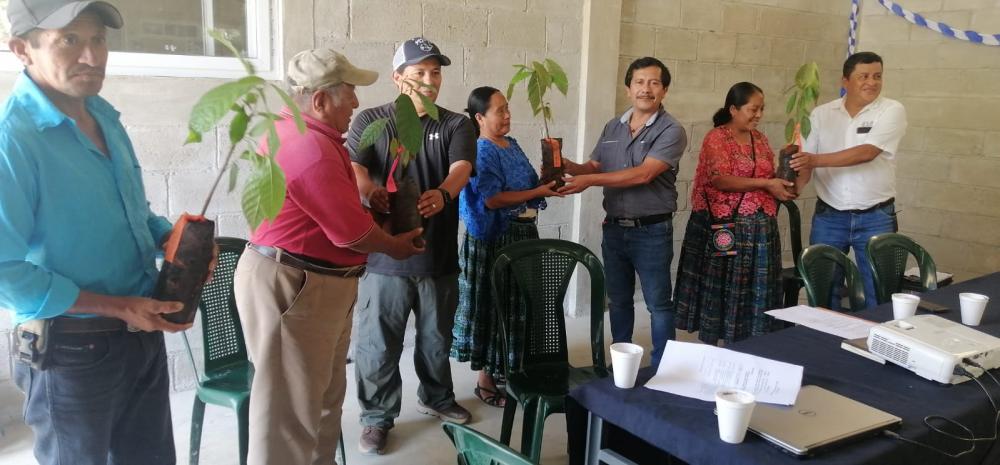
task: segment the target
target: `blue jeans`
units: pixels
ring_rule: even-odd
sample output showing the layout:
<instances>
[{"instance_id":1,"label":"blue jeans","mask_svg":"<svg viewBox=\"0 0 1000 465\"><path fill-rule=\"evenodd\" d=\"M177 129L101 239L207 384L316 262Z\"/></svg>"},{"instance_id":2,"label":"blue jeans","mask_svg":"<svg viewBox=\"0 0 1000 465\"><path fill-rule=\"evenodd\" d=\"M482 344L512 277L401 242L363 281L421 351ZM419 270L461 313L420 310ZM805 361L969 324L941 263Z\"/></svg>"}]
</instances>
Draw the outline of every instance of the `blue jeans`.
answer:
<instances>
[{"instance_id":1,"label":"blue jeans","mask_svg":"<svg viewBox=\"0 0 1000 465\"><path fill-rule=\"evenodd\" d=\"M606 286L609 299L609 315L613 342L632 342L634 322L634 305L635 277L638 273L646 306L650 313L653 348L652 361L654 367L658 365L667 341L675 338L674 315L670 270L673 255L672 222L668 220L654 225L637 227L626 227L604 223L602 247L606 279Z\"/></svg>"},{"instance_id":2,"label":"blue jeans","mask_svg":"<svg viewBox=\"0 0 1000 465\"><path fill-rule=\"evenodd\" d=\"M893 203L864 213L855 213L835 210L818 199L813 217L810 244L828 244L847 254L849 248L853 248L865 292L866 307L871 308L877 305L877 300L873 277L867 254L867 243L870 238L879 234L898 231L897 222ZM839 304L839 299L833 299L834 305Z\"/></svg>"},{"instance_id":3,"label":"blue jeans","mask_svg":"<svg viewBox=\"0 0 1000 465\"><path fill-rule=\"evenodd\" d=\"M121 332L116 333L50 334L48 358L50 363L44 371L38 371L19 361L15 363L15 382L26 396L24 418L35 434L34 454L40 464L110 465L127 464L176 464L169 400L169 381L163 333Z\"/></svg>"}]
</instances>

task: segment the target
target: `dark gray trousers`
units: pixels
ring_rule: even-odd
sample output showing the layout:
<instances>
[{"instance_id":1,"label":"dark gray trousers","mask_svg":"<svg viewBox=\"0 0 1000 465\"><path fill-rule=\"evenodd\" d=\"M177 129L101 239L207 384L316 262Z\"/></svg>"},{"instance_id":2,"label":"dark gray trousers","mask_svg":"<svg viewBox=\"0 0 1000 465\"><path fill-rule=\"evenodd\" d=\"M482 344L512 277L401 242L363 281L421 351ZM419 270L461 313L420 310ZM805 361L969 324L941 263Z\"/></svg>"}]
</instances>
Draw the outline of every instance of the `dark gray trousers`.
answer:
<instances>
[{"instance_id":1,"label":"dark gray trousers","mask_svg":"<svg viewBox=\"0 0 1000 465\"><path fill-rule=\"evenodd\" d=\"M411 309L415 317L416 339L413 363L420 382L417 394L422 403L438 410L455 403L449 357L455 313L457 305L457 274L435 277L392 276L368 273L360 280L358 303L356 309L358 320L355 359L358 397L361 408L361 423L366 426L392 427L401 410L402 384L399 367L406 325Z\"/></svg>"}]
</instances>

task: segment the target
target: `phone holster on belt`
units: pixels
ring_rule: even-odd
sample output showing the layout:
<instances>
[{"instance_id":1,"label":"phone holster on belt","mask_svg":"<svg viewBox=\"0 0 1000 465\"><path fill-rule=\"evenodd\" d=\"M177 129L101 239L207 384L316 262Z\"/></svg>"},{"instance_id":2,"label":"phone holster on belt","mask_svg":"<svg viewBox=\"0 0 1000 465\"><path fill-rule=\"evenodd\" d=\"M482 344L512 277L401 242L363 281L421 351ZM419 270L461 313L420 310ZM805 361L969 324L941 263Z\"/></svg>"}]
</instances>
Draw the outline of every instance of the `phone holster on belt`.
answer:
<instances>
[{"instance_id":1,"label":"phone holster on belt","mask_svg":"<svg viewBox=\"0 0 1000 465\"><path fill-rule=\"evenodd\" d=\"M46 367L46 355L52 321L51 319L38 319L23 322L17 326L14 333L15 337L16 355L17 359L29 365L36 370L44 370Z\"/></svg>"}]
</instances>

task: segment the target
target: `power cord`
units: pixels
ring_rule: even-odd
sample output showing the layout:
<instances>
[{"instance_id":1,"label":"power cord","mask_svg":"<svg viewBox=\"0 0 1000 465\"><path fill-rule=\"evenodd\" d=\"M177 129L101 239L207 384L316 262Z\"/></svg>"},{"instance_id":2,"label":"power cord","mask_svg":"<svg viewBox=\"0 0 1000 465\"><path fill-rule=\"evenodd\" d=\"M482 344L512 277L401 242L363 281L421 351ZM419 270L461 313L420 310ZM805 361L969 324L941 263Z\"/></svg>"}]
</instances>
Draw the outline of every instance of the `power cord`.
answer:
<instances>
[{"instance_id":1,"label":"power cord","mask_svg":"<svg viewBox=\"0 0 1000 465\"><path fill-rule=\"evenodd\" d=\"M993 420L993 427L994 431L991 437L978 439L971 429L955 420L938 415L931 415L924 417L923 422L927 428L948 438L971 443L969 448L956 453L951 453L927 444L904 437L893 431L888 430L882 431L885 436L934 451L951 458L958 458L971 453L975 450L977 442L988 441L996 441L998 434L998 421L1000 421L1000 410L989 391L983 383L963 366L959 364L953 370L954 375L967 377L975 382L982 389L990 403L996 413ZM968 434L964 437L945 431L930 422L939 420L956 427ZM969 358L965 358L962 362L980 369L991 377L999 387L1000 381L981 365Z\"/></svg>"}]
</instances>

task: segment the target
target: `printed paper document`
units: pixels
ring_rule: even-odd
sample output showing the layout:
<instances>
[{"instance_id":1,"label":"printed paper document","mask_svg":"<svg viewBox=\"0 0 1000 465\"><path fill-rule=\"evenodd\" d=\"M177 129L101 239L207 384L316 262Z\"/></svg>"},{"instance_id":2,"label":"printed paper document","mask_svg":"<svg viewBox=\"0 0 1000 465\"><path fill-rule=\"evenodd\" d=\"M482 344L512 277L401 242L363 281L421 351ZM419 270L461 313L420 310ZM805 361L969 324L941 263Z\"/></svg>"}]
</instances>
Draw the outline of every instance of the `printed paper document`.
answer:
<instances>
[{"instance_id":1,"label":"printed paper document","mask_svg":"<svg viewBox=\"0 0 1000 465\"><path fill-rule=\"evenodd\" d=\"M703 344L668 341L656 374L645 386L649 388L674 394L714 402L716 390L725 388L740 389L754 394L758 402L793 405L802 383L803 367Z\"/></svg>"},{"instance_id":2,"label":"printed paper document","mask_svg":"<svg viewBox=\"0 0 1000 465\"><path fill-rule=\"evenodd\" d=\"M777 319L786 321L805 326L821 332L841 337L845 339L867 338L870 328L874 327L877 323L841 313L835 311L802 305L764 312Z\"/></svg>"}]
</instances>

